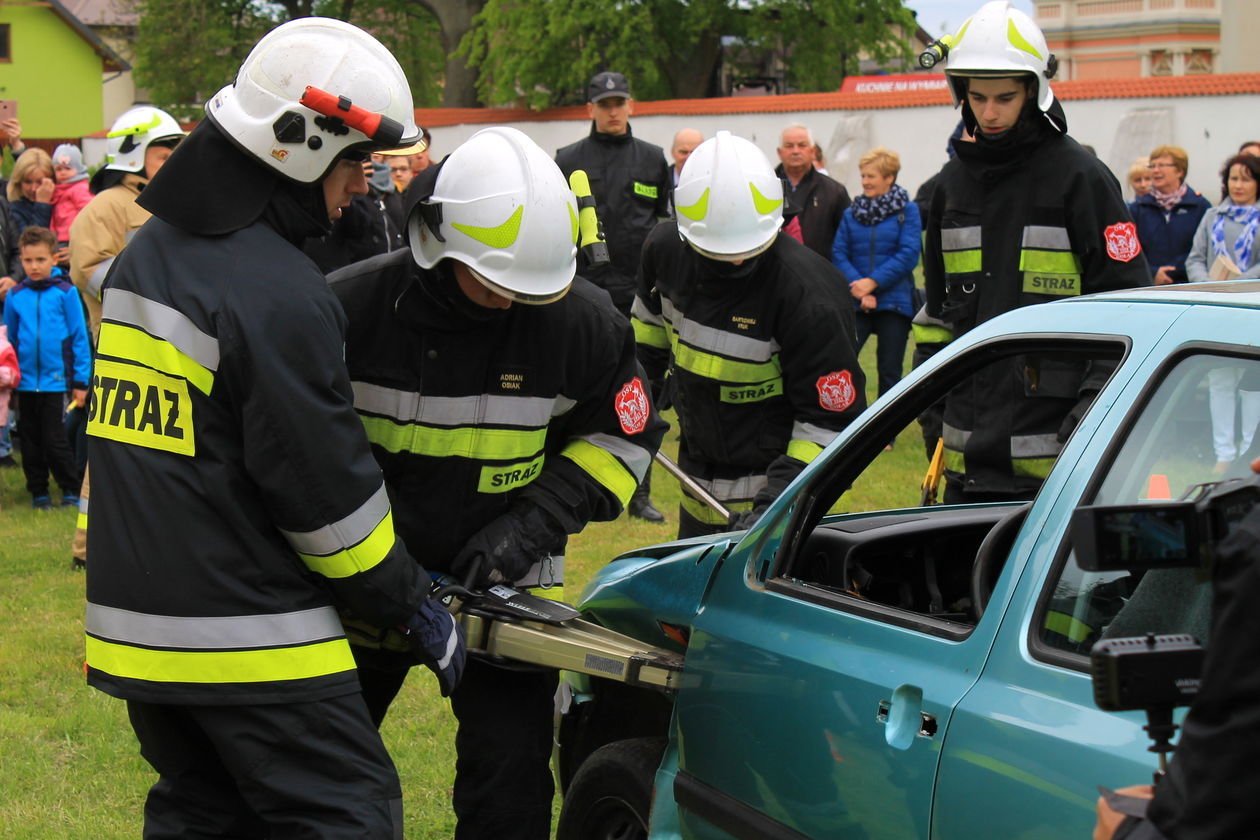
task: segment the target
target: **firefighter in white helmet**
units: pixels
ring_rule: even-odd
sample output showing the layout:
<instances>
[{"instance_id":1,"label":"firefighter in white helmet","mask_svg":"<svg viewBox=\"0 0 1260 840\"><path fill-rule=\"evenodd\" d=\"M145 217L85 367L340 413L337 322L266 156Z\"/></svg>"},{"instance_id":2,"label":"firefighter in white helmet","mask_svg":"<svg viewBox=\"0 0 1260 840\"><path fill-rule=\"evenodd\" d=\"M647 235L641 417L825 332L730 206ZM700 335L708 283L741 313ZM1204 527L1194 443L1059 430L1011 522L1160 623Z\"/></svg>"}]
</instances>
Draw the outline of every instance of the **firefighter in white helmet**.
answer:
<instances>
[{"instance_id":1,"label":"firefighter in white helmet","mask_svg":"<svg viewBox=\"0 0 1260 840\"><path fill-rule=\"evenodd\" d=\"M667 375L680 426L679 465L735 515L729 523L684 492L680 515L680 538L750 526L802 469L865 407L864 378L855 355L853 306L844 279L832 264L782 232L783 187L763 153L749 141L723 131L696 147L685 164L673 197L678 221L659 224L645 244L632 315L641 360L654 380Z\"/></svg>"},{"instance_id":2,"label":"firefighter in white helmet","mask_svg":"<svg viewBox=\"0 0 1260 840\"><path fill-rule=\"evenodd\" d=\"M1066 134L1066 117L1049 84L1058 64L1033 20L1003 0L983 5L948 41L946 76L972 142L952 141L956 157L943 168L925 220L924 270L929 315L941 318L958 335L991 318L1016 307L1108 290L1150 284L1150 275L1116 179L1100 161ZM1112 368L1099 362L1041 368L1042 362L1032 357L999 370L987 370L947 397L943 429L947 502L1032 498L1064 443Z\"/></svg>"},{"instance_id":3,"label":"firefighter in white helmet","mask_svg":"<svg viewBox=\"0 0 1260 840\"><path fill-rule=\"evenodd\" d=\"M146 838L221 837L401 838L401 786L363 700L338 608L399 631L414 658L433 670L445 695L454 689L463 664L463 637L444 607L428 598L429 578L396 536L388 494L353 404L342 353L344 316L321 275L294 244L325 230L353 196L366 190L361 160L370 150L412 143L419 136L406 79L394 58L366 32L339 21L308 17L279 26L253 47L233 84L216 93L199 124L138 199L153 215L113 264L104 283L102 324L88 412L94 485L85 627L88 682L125 701L142 753L159 774L144 807Z\"/></svg>"},{"instance_id":4,"label":"firefighter in white helmet","mask_svg":"<svg viewBox=\"0 0 1260 840\"><path fill-rule=\"evenodd\" d=\"M358 409L391 492L399 532L408 544L426 547L426 566L481 585L503 581L548 597L563 598L565 539L592 521L609 521L621 513L660 444L665 426L654 410L635 356L631 327L604 292L576 275L578 206L556 163L522 133L512 128L490 128L477 132L439 165L418 174L423 198L409 216L410 248L352 265L329 276L350 321L345 354ZM549 767L556 672L507 669L473 658L450 701L459 723L453 801L460 840L545 840L550 837L553 784ZM387 651L354 645L366 699L378 724L402 684L410 663Z\"/></svg>"},{"instance_id":5,"label":"firefighter in white helmet","mask_svg":"<svg viewBox=\"0 0 1260 840\"><path fill-rule=\"evenodd\" d=\"M127 111L116 120L106 136L108 150L105 163L92 178L89 189L95 194L71 224L70 267L71 279L79 290L87 311L91 340L95 344L100 324L100 287L114 260L137 230L149 219L151 213L135 202L140 192L161 167L184 136L182 128L169 114L151 106L137 106ZM86 469L78 502L79 514L72 543L72 568L84 568L86 561L86 536L90 487L90 477Z\"/></svg>"}]
</instances>

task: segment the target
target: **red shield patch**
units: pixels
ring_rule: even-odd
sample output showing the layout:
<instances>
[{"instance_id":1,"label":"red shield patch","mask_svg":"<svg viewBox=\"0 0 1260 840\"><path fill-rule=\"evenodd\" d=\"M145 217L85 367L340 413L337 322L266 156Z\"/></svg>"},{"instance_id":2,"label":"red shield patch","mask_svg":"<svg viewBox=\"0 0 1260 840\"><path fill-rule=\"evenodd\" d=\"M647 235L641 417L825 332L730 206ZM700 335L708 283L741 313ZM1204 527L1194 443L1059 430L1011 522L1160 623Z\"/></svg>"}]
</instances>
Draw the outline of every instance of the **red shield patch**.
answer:
<instances>
[{"instance_id":1,"label":"red shield patch","mask_svg":"<svg viewBox=\"0 0 1260 840\"><path fill-rule=\"evenodd\" d=\"M1131 222L1121 222L1106 227L1104 233L1107 255L1114 260L1124 262L1132 261L1141 251L1141 246L1137 236L1135 224Z\"/></svg>"},{"instance_id":2,"label":"red shield patch","mask_svg":"<svg viewBox=\"0 0 1260 840\"><path fill-rule=\"evenodd\" d=\"M818 379L816 385L819 395L819 403L822 408L829 411L842 412L853 404L856 398L856 391L854 387L851 374L848 370L841 370L824 375Z\"/></svg>"},{"instance_id":3,"label":"red shield patch","mask_svg":"<svg viewBox=\"0 0 1260 840\"><path fill-rule=\"evenodd\" d=\"M641 432L646 426L650 411L649 402L641 381L639 377L634 377L631 381L625 384L616 396L614 403L620 425L624 433L631 435Z\"/></svg>"}]
</instances>

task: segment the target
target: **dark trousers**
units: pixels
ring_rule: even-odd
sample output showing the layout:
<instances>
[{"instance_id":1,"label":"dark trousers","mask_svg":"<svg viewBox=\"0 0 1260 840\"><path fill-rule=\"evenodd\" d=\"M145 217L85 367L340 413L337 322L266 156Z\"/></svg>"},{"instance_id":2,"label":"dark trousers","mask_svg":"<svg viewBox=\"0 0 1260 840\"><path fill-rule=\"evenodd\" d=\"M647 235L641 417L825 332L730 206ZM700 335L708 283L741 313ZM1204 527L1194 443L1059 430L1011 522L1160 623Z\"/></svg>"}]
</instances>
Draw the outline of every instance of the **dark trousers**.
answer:
<instances>
[{"instance_id":1,"label":"dark trousers","mask_svg":"<svg viewBox=\"0 0 1260 840\"><path fill-rule=\"evenodd\" d=\"M902 377L905 353L912 320L898 312L873 310L869 312L855 312L857 351L861 349L872 332L877 338L876 357L878 380L878 394L882 395L899 382Z\"/></svg>"},{"instance_id":2,"label":"dark trousers","mask_svg":"<svg viewBox=\"0 0 1260 840\"><path fill-rule=\"evenodd\" d=\"M457 820L455 840L549 840L554 783L550 768L553 733L553 708L558 675L556 671L510 670L487 663L484 659L469 657L459 686L451 697L452 709L458 721L453 805ZM396 656L352 646L359 668L360 683L372 717L379 724L406 677L407 670Z\"/></svg>"},{"instance_id":3,"label":"dark trousers","mask_svg":"<svg viewBox=\"0 0 1260 840\"><path fill-rule=\"evenodd\" d=\"M403 831L401 791L396 771L358 693L314 702L264 705L182 706L127 701L129 715L144 757L160 775L146 801L143 840L208 840L212 838L266 838L270 840L346 840L353 838L401 840Z\"/></svg>"},{"instance_id":4,"label":"dark trousers","mask_svg":"<svg viewBox=\"0 0 1260 840\"><path fill-rule=\"evenodd\" d=\"M27 489L32 496L49 495L49 470L64 494L78 495L82 477L75 464L73 455L66 440L64 425L64 393L19 391L17 396L20 413L20 448Z\"/></svg>"}]
</instances>

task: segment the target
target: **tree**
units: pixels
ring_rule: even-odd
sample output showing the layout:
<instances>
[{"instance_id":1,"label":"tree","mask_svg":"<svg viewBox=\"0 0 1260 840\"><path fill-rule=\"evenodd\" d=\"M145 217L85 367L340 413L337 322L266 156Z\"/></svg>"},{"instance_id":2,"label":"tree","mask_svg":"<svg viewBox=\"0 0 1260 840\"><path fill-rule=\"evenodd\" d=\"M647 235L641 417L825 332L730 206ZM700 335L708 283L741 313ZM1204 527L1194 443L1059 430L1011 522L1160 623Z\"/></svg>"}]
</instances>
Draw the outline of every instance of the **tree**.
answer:
<instances>
[{"instance_id":1,"label":"tree","mask_svg":"<svg viewBox=\"0 0 1260 840\"><path fill-rule=\"evenodd\" d=\"M638 99L705 96L723 57L720 40L725 36L739 40L742 55L782 54L795 89L806 91L834 89L846 74L855 70L860 52L882 60L907 53L907 46L899 40L898 31L913 31L914 18L899 0L630 0L611 6L603 0L488 0L458 50L479 73L478 90L483 100L496 103L515 102L535 107L584 101L584 87L590 76L602 69L618 69L631 79Z\"/></svg>"},{"instance_id":2,"label":"tree","mask_svg":"<svg viewBox=\"0 0 1260 840\"><path fill-rule=\"evenodd\" d=\"M148 89L150 101L183 119L200 119L202 104L215 92L233 80L242 60L261 36L282 21L313 15L329 16L348 21L374 33L398 59L413 88L413 96L418 107L439 102L445 53L439 46L438 21L415 0L282 0L273 3L256 0L137 0L138 24L134 46L136 82Z\"/></svg>"},{"instance_id":3,"label":"tree","mask_svg":"<svg viewBox=\"0 0 1260 840\"><path fill-rule=\"evenodd\" d=\"M253 0L142 0L137 4L138 24L134 46L136 82L148 90L151 102L182 118L199 118L201 105L215 92L233 79L241 62L257 39L277 22L271 17L261 14Z\"/></svg>"},{"instance_id":4,"label":"tree","mask_svg":"<svg viewBox=\"0 0 1260 840\"><path fill-rule=\"evenodd\" d=\"M485 0L412 0L415 4L429 11L439 24L441 44L446 56L442 103L448 107L473 107L481 104L478 94L479 87L476 72L468 63L463 54L457 53L457 47L473 27L474 20L485 4Z\"/></svg>"}]
</instances>

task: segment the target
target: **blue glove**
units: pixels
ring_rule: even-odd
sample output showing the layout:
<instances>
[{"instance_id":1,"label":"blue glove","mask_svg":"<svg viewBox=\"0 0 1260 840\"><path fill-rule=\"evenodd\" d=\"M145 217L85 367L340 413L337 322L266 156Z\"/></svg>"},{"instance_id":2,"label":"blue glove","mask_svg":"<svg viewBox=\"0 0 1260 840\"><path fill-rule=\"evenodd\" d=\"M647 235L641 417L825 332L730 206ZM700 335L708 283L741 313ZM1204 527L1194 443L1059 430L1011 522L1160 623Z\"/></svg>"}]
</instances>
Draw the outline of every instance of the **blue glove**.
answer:
<instances>
[{"instance_id":1,"label":"blue glove","mask_svg":"<svg viewBox=\"0 0 1260 840\"><path fill-rule=\"evenodd\" d=\"M416 614L401 628L414 654L420 663L432 670L437 677L442 697L448 697L459 683L465 665L466 653L464 632L447 609L439 602L428 598L420 607Z\"/></svg>"}]
</instances>

